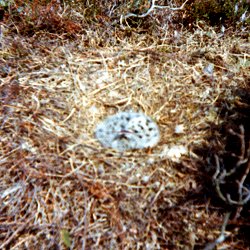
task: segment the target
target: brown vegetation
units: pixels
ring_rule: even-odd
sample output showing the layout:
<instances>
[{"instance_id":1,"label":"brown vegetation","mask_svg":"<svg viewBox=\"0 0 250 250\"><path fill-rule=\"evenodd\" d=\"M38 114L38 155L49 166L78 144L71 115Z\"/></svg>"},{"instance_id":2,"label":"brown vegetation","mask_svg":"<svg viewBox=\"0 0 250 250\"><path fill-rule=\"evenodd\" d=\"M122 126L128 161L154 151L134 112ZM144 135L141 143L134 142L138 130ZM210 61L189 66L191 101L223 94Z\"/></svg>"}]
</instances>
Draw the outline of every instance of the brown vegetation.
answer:
<instances>
[{"instance_id":1,"label":"brown vegetation","mask_svg":"<svg viewBox=\"0 0 250 250\"><path fill-rule=\"evenodd\" d=\"M104 1L16 1L0 8L4 13L1 23L0 38L0 240L0 249L210 249L249 249L249 239L246 233L249 229L250 146L249 142L250 64L249 29L245 21L226 26L224 32L217 26L213 27L196 17L185 19L191 3L187 2L186 9L174 11L170 9L181 5L184 1L179 1L167 8L155 10L145 18L135 17L121 19L128 13L145 13L148 7L146 3L135 6L135 1L121 1L104 5ZM96 124L108 115L130 109L144 112L156 121L161 131L161 142L152 150L129 151L122 154L111 149L103 149L93 135ZM164 5L166 1L158 1L157 5ZM189 25L184 26L186 19Z\"/></svg>"}]
</instances>

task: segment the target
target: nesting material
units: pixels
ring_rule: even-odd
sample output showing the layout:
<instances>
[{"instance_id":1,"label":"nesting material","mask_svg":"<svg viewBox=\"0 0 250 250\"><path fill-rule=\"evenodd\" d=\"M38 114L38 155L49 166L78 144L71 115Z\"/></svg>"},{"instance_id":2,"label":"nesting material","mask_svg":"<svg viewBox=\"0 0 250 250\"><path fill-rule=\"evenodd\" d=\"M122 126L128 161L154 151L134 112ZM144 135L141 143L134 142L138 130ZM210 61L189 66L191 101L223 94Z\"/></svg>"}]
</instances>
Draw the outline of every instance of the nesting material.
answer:
<instances>
[{"instance_id":1,"label":"nesting material","mask_svg":"<svg viewBox=\"0 0 250 250\"><path fill-rule=\"evenodd\" d=\"M141 113L131 112L120 112L107 118L97 126L95 133L96 137L104 147L113 148L119 151L124 151L132 149L139 149L151 147L155 146L158 142L160 138L160 134L159 129L156 123L149 117Z\"/></svg>"}]
</instances>

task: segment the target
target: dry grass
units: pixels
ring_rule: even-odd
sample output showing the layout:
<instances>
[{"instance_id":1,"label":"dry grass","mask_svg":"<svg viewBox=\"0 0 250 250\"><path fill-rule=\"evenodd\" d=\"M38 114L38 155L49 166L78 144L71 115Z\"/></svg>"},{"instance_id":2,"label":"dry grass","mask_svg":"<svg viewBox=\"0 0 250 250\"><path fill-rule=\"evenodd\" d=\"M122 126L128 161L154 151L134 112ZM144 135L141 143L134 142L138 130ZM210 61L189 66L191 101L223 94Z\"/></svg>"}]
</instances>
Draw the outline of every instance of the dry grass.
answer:
<instances>
[{"instance_id":1,"label":"dry grass","mask_svg":"<svg viewBox=\"0 0 250 250\"><path fill-rule=\"evenodd\" d=\"M98 36L89 30L93 36L79 35L77 40L60 40L60 36L45 33L30 38L9 32L8 27L3 25L1 43L1 62L0 155L0 249L7 249L57 249L150 249L200 249L220 235L220 227L223 222L224 210L210 204L210 197L206 199L202 193L205 181L200 180L200 169L190 159L198 157L192 152L192 148L207 145L207 137L212 134L211 124L220 125L223 121L219 114L222 109L219 101L224 100L233 105L236 100L234 93L235 89L246 88L249 83L249 40L238 37L225 36L221 37L211 28L197 28L196 32L182 31L176 37L172 31L159 38L134 33L127 37L118 30L112 42L113 46L98 47ZM93 136L95 125L108 115L117 111L131 110L142 111L155 119L161 129L161 141L152 151L142 150L128 152L121 154L110 149L103 149ZM247 249L245 243L237 238L238 226L226 232L227 239L217 249ZM174 146L183 146L188 152L181 157L169 155L169 149ZM183 133L175 134L176 125L182 125L184 129ZM208 70L213 63L214 69L211 75Z\"/></svg>"}]
</instances>

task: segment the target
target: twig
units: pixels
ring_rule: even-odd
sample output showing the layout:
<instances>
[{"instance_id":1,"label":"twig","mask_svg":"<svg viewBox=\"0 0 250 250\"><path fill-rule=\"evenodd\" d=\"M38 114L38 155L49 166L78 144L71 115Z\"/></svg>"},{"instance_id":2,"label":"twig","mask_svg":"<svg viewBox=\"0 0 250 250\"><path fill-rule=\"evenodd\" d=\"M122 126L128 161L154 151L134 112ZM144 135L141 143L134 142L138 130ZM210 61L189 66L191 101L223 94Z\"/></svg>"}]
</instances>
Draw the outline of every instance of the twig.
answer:
<instances>
[{"instance_id":1,"label":"twig","mask_svg":"<svg viewBox=\"0 0 250 250\"><path fill-rule=\"evenodd\" d=\"M240 155L237 156L239 160L237 162L234 168L227 172L226 170L221 170L219 158L217 155L214 155L215 159L216 169L215 175L214 173L213 178L218 196L224 201L231 205L243 206L244 205L250 200L250 190L248 187L244 186L244 184L248 175L250 171L250 141L246 151L245 132L244 128L241 124L240 129L240 133L237 133L232 130L228 130L232 135L236 136L240 139L241 145L241 150ZM233 176L233 175L243 164L247 163L248 161L248 163L244 171L240 180L235 180L238 185L238 200L234 200L232 199L230 194L229 193L223 194L221 190L221 184L225 184L226 182L226 178ZM235 153L232 155L236 157Z\"/></svg>"},{"instance_id":2,"label":"twig","mask_svg":"<svg viewBox=\"0 0 250 250\"><path fill-rule=\"evenodd\" d=\"M170 10L176 11L177 10L181 10L183 9L185 5L189 0L187 0L179 7L174 8L167 6L165 6L155 5L155 0L152 0L150 8L147 10L148 11L142 14L140 14L128 13L127 15L123 16L122 14L120 20L121 26L124 19L125 20L130 17L134 17L143 18L147 16L155 9L166 9L166 8Z\"/></svg>"},{"instance_id":3,"label":"twig","mask_svg":"<svg viewBox=\"0 0 250 250\"><path fill-rule=\"evenodd\" d=\"M87 194L88 193L84 192L84 207L85 205L84 214L84 219L83 217L84 224L84 228L82 240L82 245L81 249L84 250L86 249L86 240L87 236L88 224L88 205Z\"/></svg>"},{"instance_id":4,"label":"twig","mask_svg":"<svg viewBox=\"0 0 250 250\"><path fill-rule=\"evenodd\" d=\"M25 229L30 222L34 219L34 216L33 216L26 221L26 222L21 224L13 233L1 246L0 244L0 249L4 249L6 247L17 237L18 237L18 234Z\"/></svg>"},{"instance_id":5,"label":"twig","mask_svg":"<svg viewBox=\"0 0 250 250\"><path fill-rule=\"evenodd\" d=\"M213 242L206 245L207 246L203 249L206 250L213 250L216 246L217 245L221 243L225 240L226 236L225 235L225 230L228 223L229 218L231 214L231 212L227 212L229 213L226 213L224 219L221 229L221 233L219 237Z\"/></svg>"}]
</instances>

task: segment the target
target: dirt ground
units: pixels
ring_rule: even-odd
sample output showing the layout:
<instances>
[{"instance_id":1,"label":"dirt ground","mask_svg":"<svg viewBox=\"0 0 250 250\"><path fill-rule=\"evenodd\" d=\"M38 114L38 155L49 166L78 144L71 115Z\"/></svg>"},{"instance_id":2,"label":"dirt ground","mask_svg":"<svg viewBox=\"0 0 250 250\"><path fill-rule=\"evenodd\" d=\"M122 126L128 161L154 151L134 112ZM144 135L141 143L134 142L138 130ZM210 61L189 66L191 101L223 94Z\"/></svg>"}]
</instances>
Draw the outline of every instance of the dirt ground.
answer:
<instances>
[{"instance_id":1,"label":"dirt ground","mask_svg":"<svg viewBox=\"0 0 250 250\"><path fill-rule=\"evenodd\" d=\"M28 35L10 28L9 23L2 21L1 25L0 76L0 249L204 249L249 249L249 192L250 178L248 172L250 168L249 123L250 87L250 36L228 30L224 34L212 27L197 25L195 30L165 30L163 37L157 37L145 32L139 33L132 29L128 31L115 30L116 34L104 47L96 30L87 30L72 37L41 30ZM101 146L94 135L95 126L109 115L130 110L143 112L153 118L160 128L161 138L157 146L151 149L126 151L122 153Z\"/></svg>"}]
</instances>

